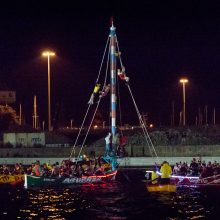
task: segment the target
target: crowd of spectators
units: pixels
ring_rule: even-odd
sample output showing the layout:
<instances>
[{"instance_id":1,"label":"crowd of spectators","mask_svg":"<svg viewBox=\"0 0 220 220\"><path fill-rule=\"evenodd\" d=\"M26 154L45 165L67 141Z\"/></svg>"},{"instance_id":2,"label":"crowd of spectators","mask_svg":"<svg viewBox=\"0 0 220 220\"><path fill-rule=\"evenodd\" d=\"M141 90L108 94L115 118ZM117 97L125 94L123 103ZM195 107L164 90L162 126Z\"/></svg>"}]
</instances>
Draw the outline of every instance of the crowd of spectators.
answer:
<instances>
[{"instance_id":1,"label":"crowd of spectators","mask_svg":"<svg viewBox=\"0 0 220 220\"><path fill-rule=\"evenodd\" d=\"M59 162L57 162L51 165L52 164L46 163L41 164L38 160L30 165L24 165L20 163L16 163L15 165L7 165L5 164L0 166L0 175L19 175L25 174L39 176L63 177L70 177L75 176L79 177L83 175L92 175L94 174L99 175L103 174L103 172L111 169L111 166L100 157L92 160L88 159L81 160L77 162L74 162L70 160L63 160L60 165Z\"/></svg>"},{"instance_id":2,"label":"crowd of spectators","mask_svg":"<svg viewBox=\"0 0 220 220\"><path fill-rule=\"evenodd\" d=\"M193 158L191 162L192 163L182 162L181 161L175 164L173 168L173 173L174 175L189 176L199 176L202 178L220 174L220 164L216 161L212 162L210 161L206 163L204 160Z\"/></svg>"}]
</instances>

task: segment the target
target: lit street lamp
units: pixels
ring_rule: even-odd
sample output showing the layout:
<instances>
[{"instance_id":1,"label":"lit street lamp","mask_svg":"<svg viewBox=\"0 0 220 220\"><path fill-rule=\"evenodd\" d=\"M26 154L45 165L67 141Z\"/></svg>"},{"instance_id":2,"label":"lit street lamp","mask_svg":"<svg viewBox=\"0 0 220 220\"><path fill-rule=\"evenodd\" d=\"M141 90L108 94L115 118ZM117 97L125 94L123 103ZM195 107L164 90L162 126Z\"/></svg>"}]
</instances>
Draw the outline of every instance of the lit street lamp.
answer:
<instances>
[{"instance_id":1,"label":"lit street lamp","mask_svg":"<svg viewBox=\"0 0 220 220\"><path fill-rule=\"evenodd\" d=\"M48 61L48 130L51 131L51 103L50 96L51 98L50 93L50 58L51 56L55 56L55 53L50 51L46 51L42 53L42 56L47 57Z\"/></svg>"},{"instance_id":2,"label":"lit street lamp","mask_svg":"<svg viewBox=\"0 0 220 220\"><path fill-rule=\"evenodd\" d=\"M185 126L186 122L186 115L185 117L186 109L186 101L185 88L185 84L188 83L188 79L184 78L182 78L181 80L180 78L180 83L182 83L183 87L183 126Z\"/></svg>"}]
</instances>

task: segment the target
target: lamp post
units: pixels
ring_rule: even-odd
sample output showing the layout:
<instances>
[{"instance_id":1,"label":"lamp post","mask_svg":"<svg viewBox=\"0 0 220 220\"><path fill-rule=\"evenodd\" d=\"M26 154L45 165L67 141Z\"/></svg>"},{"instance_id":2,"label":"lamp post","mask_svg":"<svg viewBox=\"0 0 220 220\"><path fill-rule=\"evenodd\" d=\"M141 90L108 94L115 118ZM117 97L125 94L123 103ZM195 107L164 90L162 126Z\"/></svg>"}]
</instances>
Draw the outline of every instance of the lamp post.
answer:
<instances>
[{"instance_id":1,"label":"lamp post","mask_svg":"<svg viewBox=\"0 0 220 220\"><path fill-rule=\"evenodd\" d=\"M181 80L180 78L180 83L182 83L183 87L183 126L185 126L186 122L186 115L185 117L186 113L185 115L186 111L186 101L185 88L185 84L188 83L188 79L184 78L182 78Z\"/></svg>"},{"instance_id":2,"label":"lamp post","mask_svg":"<svg viewBox=\"0 0 220 220\"><path fill-rule=\"evenodd\" d=\"M51 56L55 56L55 53L51 51L46 51L42 53L42 56L47 57L48 61L48 130L51 131L51 102L50 87L50 58Z\"/></svg>"}]
</instances>

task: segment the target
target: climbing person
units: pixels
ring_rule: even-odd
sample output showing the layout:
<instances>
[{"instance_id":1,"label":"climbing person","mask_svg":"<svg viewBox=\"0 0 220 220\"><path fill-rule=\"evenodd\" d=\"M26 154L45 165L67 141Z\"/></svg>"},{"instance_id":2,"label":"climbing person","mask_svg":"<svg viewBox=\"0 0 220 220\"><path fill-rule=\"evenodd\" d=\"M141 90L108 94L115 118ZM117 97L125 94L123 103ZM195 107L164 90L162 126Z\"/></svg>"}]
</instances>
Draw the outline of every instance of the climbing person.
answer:
<instances>
[{"instance_id":1,"label":"climbing person","mask_svg":"<svg viewBox=\"0 0 220 220\"><path fill-rule=\"evenodd\" d=\"M105 86L103 91L100 91L100 98L102 98L106 96L110 90L110 84L109 84Z\"/></svg>"},{"instance_id":2,"label":"climbing person","mask_svg":"<svg viewBox=\"0 0 220 220\"><path fill-rule=\"evenodd\" d=\"M125 72L125 68L123 67L121 71L119 68L117 73L120 79L125 81L128 82L129 82L129 77L127 77Z\"/></svg>"},{"instance_id":3,"label":"climbing person","mask_svg":"<svg viewBox=\"0 0 220 220\"><path fill-rule=\"evenodd\" d=\"M94 104L94 100L95 96L99 91L101 86L102 85L97 83L94 88L93 92L88 103L88 104L92 104L90 105Z\"/></svg>"},{"instance_id":4,"label":"climbing person","mask_svg":"<svg viewBox=\"0 0 220 220\"><path fill-rule=\"evenodd\" d=\"M105 136L106 147L105 152L105 156L108 156L110 154L111 148L110 150L111 146L111 135L110 131L106 137Z\"/></svg>"}]
</instances>

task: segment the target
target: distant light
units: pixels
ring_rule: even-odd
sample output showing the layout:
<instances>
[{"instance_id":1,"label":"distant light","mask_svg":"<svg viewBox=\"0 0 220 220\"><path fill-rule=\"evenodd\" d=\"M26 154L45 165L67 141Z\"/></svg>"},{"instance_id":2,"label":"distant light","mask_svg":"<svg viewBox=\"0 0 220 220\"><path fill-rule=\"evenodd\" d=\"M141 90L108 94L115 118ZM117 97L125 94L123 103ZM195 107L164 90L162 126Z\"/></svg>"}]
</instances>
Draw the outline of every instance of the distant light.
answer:
<instances>
[{"instance_id":1,"label":"distant light","mask_svg":"<svg viewBox=\"0 0 220 220\"><path fill-rule=\"evenodd\" d=\"M184 78L182 78L181 80L180 78L180 83L188 83L188 79Z\"/></svg>"},{"instance_id":2,"label":"distant light","mask_svg":"<svg viewBox=\"0 0 220 220\"><path fill-rule=\"evenodd\" d=\"M152 124L150 124L149 127L152 128L155 126Z\"/></svg>"},{"instance_id":3,"label":"distant light","mask_svg":"<svg viewBox=\"0 0 220 220\"><path fill-rule=\"evenodd\" d=\"M51 51L46 51L42 53L42 56L48 56L46 57L51 56L55 56L55 53Z\"/></svg>"}]
</instances>

